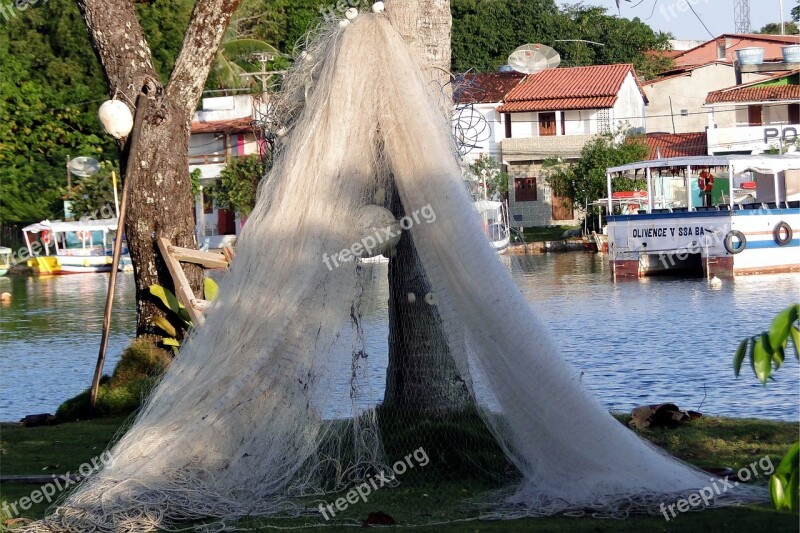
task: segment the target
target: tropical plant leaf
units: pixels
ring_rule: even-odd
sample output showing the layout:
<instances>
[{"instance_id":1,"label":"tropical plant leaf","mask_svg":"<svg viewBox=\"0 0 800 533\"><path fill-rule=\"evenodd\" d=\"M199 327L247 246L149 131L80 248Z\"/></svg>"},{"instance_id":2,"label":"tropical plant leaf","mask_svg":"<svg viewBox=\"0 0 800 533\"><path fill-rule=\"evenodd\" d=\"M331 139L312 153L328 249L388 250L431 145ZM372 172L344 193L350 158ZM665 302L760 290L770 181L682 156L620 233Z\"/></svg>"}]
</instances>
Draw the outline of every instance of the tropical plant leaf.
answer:
<instances>
[{"instance_id":1,"label":"tropical plant leaf","mask_svg":"<svg viewBox=\"0 0 800 533\"><path fill-rule=\"evenodd\" d=\"M769 339L767 333L763 333L757 337L753 345L753 364L754 370L759 380L764 384L765 384L770 375L771 369L771 351L769 343Z\"/></svg>"},{"instance_id":2,"label":"tropical plant leaf","mask_svg":"<svg viewBox=\"0 0 800 533\"><path fill-rule=\"evenodd\" d=\"M271 54L276 57L286 57L286 55L281 53L277 48L263 41L249 38L240 38L236 39L230 39L220 44L220 52L228 59L232 61L242 61L253 62L252 54L260 53Z\"/></svg>"},{"instance_id":3,"label":"tropical plant leaf","mask_svg":"<svg viewBox=\"0 0 800 533\"><path fill-rule=\"evenodd\" d=\"M793 324L797 319L797 306L791 304L791 306L777 314L772 322L768 333L769 337L770 345L775 348L780 347L785 347L787 341Z\"/></svg>"},{"instance_id":4,"label":"tropical plant leaf","mask_svg":"<svg viewBox=\"0 0 800 533\"><path fill-rule=\"evenodd\" d=\"M156 284L149 287L149 290L151 294L159 298L166 308L176 314L180 314L181 305L173 293L161 286Z\"/></svg>"},{"instance_id":5,"label":"tropical plant leaf","mask_svg":"<svg viewBox=\"0 0 800 533\"><path fill-rule=\"evenodd\" d=\"M775 471L776 474L790 474L800 458L800 442L796 442L782 459Z\"/></svg>"},{"instance_id":6,"label":"tropical plant leaf","mask_svg":"<svg viewBox=\"0 0 800 533\"><path fill-rule=\"evenodd\" d=\"M207 301L213 301L217 298L219 288L217 283L213 279L206 277L204 280L204 296Z\"/></svg>"},{"instance_id":7,"label":"tropical plant leaf","mask_svg":"<svg viewBox=\"0 0 800 533\"><path fill-rule=\"evenodd\" d=\"M178 336L176 328L164 317L159 316L154 318L153 319L153 324L157 327L163 331L168 335L172 337L176 337Z\"/></svg>"},{"instance_id":8,"label":"tropical plant leaf","mask_svg":"<svg viewBox=\"0 0 800 533\"><path fill-rule=\"evenodd\" d=\"M795 469L791 474L788 482L785 486L786 503L791 512L796 512L800 503L800 469L797 468L797 464L795 462Z\"/></svg>"},{"instance_id":9,"label":"tropical plant leaf","mask_svg":"<svg viewBox=\"0 0 800 533\"><path fill-rule=\"evenodd\" d=\"M746 338L740 342L736 350L734 357L733 364L735 376L739 376L741 368L743 361L747 354L747 349L750 342L752 338Z\"/></svg>"},{"instance_id":10,"label":"tropical plant leaf","mask_svg":"<svg viewBox=\"0 0 800 533\"><path fill-rule=\"evenodd\" d=\"M165 345L175 347L180 347L181 343L177 339L173 338L162 338L162 343Z\"/></svg>"},{"instance_id":11,"label":"tropical plant leaf","mask_svg":"<svg viewBox=\"0 0 800 533\"><path fill-rule=\"evenodd\" d=\"M797 326L793 325L791 329L791 335L795 351L796 358L800 360L800 330Z\"/></svg>"},{"instance_id":12,"label":"tropical plant leaf","mask_svg":"<svg viewBox=\"0 0 800 533\"><path fill-rule=\"evenodd\" d=\"M771 498L776 509L780 510L787 506L784 482L784 476L782 475L773 474L770 479L769 484Z\"/></svg>"}]
</instances>

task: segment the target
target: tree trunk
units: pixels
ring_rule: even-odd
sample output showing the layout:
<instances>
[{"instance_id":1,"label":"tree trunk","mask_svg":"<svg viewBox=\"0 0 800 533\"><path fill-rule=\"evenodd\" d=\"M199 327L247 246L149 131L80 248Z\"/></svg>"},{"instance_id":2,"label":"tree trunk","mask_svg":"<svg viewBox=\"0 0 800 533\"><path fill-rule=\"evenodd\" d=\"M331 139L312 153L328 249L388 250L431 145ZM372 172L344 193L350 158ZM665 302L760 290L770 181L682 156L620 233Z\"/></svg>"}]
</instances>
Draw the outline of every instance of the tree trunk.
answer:
<instances>
[{"instance_id":1,"label":"tree trunk","mask_svg":"<svg viewBox=\"0 0 800 533\"><path fill-rule=\"evenodd\" d=\"M172 287L171 278L157 251L156 239L162 236L175 241L178 246L196 247L194 205L188 168L188 151L191 119L216 53L232 14L242 0L197 0L169 85L163 87L154 69L149 48L137 18L134 3L129 0L79 0L79 5L87 25L93 47L103 67L112 97L117 97L132 107L139 93L144 91L152 101L144 118L136 152L131 154L128 139L121 139L119 143L121 168L125 171L129 159L135 162L123 179L129 179L129 203L126 230L136 284L137 314L137 335L153 333L152 319L164 313L148 298L148 287L154 284ZM199 292L202 286L202 270L198 267L186 267L187 275L195 291Z\"/></svg>"},{"instance_id":2,"label":"tree trunk","mask_svg":"<svg viewBox=\"0 0 800 533\"><path fill-rule=\"evenodd\" d=\"M436 306L428 304L425 300L431 289L409 233L404 232L389 266L390 297L389 302L389 361L384 406L398 407L429 415L439 415L463 410L470 402L468 390L457 369L450 353ZM450 116L452 103L449 91L450 69L450 35L451 21L449 0L393 0L387 4L387 12L393 24L412 47L423 62L432 84L432 91L437 92L443 112ZM398 220L404 216L403 207L395 190L392 212Z\"/></svg>"}]
</instances>

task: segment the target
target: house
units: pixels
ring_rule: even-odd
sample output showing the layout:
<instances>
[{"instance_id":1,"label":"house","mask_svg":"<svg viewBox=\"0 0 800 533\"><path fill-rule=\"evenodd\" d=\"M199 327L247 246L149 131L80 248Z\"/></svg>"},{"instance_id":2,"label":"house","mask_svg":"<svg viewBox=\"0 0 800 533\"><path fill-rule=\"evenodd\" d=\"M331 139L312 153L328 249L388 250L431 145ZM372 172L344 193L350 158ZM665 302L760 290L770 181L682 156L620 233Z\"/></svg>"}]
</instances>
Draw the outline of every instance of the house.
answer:
<instances>
[{"instance_id":1,"label":"house","mask_svg":"<svg viewBox=\"0 0 800 533\"><path fill-rule=\"evenodd\" d=\"M562 162L579 158L583 146L600 135L615 132L624 127L644 132L646 97L639 85L633 66L627 64L549 69L528 76L507 94L498 110L502 115L503 139L501 143L501 160L509 174L509 208L512 227L521 227L575 224L580 214L574 213L571 200L554 194L542 176L543 162L549 159L560 158Z\"/></svg>"},{"instance_id":2,"label":"house","mask_svg":"<svg viewBox=\"0 0 800 533\"><path fill-rule=\"evenodd\" d=\"M500 144L504 136L501 124L501 118L498 108L502 105L503 97L517 85L526 75L512 70L511 72L472 73L457 75L453 88L454 112L454 132L457 140L462 146L462 153L470 164L485 154L500 161Z\"/></svg>"},{"instance_id":3,"label":"house","mask_svg":"<svg viewBox=\"0 0 800 533\"><path fill-rule=\"evenodd\" d=\"M199 169L200 173L200 192L197 198L195 211L198 240L201 244L208 240L211 247L217 247L232 240L240 231L242 222L233 211L216 206L210 193L220 176L220 172L233 157L245 156L258 153L258 142L252 128L253 98L249 95L238 95L221 97L203 98L202 108L195 113L191 126L191 133L189 149L189 172Z\"/></svg>"},{"instance_id":4,"label":"house","mask_svg":"<svg viewBox=\"0 0 800 533\"><path fill-rule=\"evenodd\" d=\"M676 68L642 84L643 89L649 102L647 113L647 133L678 133L703 132L709 125L709 110L703 107L708 93L731 86L736 83L737 78L735 65L731 62L723 60L714 60L707 63ZM735 125L735 116L730 113L726 114L720 113L716 118L718 127L730 127ZM753 73L743 75L746 82L761 80L769 75Z\"/></svg>"},{"instance_id":5,"label":"house","mask_svg":"<svg viewBox=\"0 0 800 533\"><path fill-rule=\"evenodd\" d=\"M725 88L708 94L704 106L710 110L712 119L716 124L716 118L719 114L726 113L735 116L735 124L730 127L713 127L708 130L708 147L710 155L725 154L745 154L762 151L780 146L783 142L796 140L800 124L800 69L784 73L780 73L766 79Z\"/></svg>"},{"instance_id":6,"label":"house","mask_svg":"<svg viewBox=\"0 0 800 533\"><path fill-rule=\"evenodd\" d=\"M732 63L736 60L736 52L745 48L759 47L764 49L764 60L769 61L780 60L782 56L782 47L792 45L800 44L800 37L762 34L724 34L714 39L703 43L695 47L678 54L673 57L676 67L688 67L708 64L715 61L721 61Z\"/></svg>"},{"instance_id":7,"label":"house","mask_svg":"<svg viewBox=\"0 0 800 533\"><path fill-rule=\"evenodd\" d=\"M676 134L662 133L647 133L645 139L649 151L648 160L653 160L665 158L678 158L708 155L707 136L705 132L693 132L691 133Z\"/></svg>"}]
</instances>

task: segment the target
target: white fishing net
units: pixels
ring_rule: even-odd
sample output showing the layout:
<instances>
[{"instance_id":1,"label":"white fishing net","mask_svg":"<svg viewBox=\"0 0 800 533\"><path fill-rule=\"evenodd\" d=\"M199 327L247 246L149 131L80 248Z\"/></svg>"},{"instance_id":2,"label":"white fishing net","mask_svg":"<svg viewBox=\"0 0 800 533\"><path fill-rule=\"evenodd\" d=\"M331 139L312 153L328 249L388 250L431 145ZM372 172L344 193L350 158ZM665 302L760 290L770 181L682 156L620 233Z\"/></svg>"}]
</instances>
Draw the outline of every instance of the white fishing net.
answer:
<instances>
[{"instance_id":1,"label":"white fishing net","mask_svg":"<svg viewBox=\"0 0 800 533\"><path fill-rule=\"evenodd\" d=\"M174 527L188 520L213 518L219 527L246 515L295 515L317 511L308 498L354 486L424 445L432 465L417 470L422 479L488 475L504 488L472 499L483 509L470 516L517 517L590 510L613 516L645 510L710 484L709 476L658 451L614 419L587 391L557 349L490 246L463 184L450 128L407 46L383 14L362 14L346 28L331 28L311 44L289 77L281 106L288 130L237 246L237 255L203 327L192 335L126 434L112 448L113 463L86 481L30 531L138 531ZM371 315L376 299L391 297L388 379L384 403L376 408L368 378L378 357L365 340L376 321ZM392 255L390 295L375 290L374 268L351 255L370 256L366 248ZM760 497L737 491L732 499L739 501Z\"/></svg>"}]
</instances>

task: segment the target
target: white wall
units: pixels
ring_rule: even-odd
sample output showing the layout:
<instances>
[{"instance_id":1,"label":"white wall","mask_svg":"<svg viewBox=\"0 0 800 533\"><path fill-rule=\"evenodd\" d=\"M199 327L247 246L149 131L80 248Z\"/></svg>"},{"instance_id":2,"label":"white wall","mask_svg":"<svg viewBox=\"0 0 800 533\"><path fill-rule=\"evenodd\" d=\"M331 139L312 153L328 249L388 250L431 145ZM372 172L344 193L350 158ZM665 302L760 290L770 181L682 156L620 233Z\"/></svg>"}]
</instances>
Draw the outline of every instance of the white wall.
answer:
<instances>
[{"instance_id":1,"label":"white wall","mask_svg":"<svg viewBox=\"0 0 800 533\"><path fill-rule=\"evenodd\" d=\"M195 112L193 120L203 122L226 120L248 117L252 116L253 110L253 100L251 95L237 95L233 96L202 98L202 108Z\"/></svg>"},{"instance_id":2,"label":"white wall","mask_svg":"<svg viewBox=\"0 0 800 533\"><path fill-rule=\"evenodd\" d=\"M635 78L632 73L628 73L623 83L616 102L611 113L612 127L612 131L616 130L616 126L630 127L635 129L645 127L645 102Z\"/></svg>"}]
</instances>

